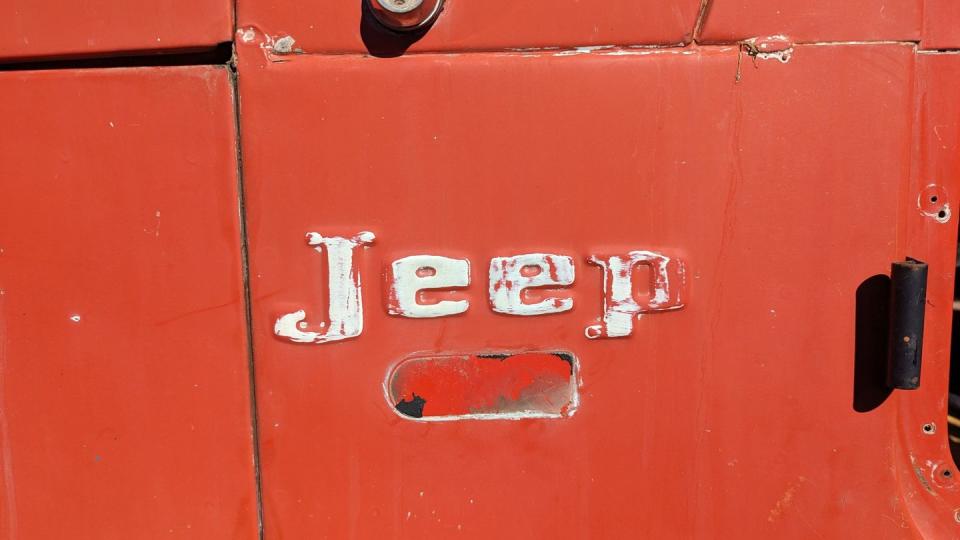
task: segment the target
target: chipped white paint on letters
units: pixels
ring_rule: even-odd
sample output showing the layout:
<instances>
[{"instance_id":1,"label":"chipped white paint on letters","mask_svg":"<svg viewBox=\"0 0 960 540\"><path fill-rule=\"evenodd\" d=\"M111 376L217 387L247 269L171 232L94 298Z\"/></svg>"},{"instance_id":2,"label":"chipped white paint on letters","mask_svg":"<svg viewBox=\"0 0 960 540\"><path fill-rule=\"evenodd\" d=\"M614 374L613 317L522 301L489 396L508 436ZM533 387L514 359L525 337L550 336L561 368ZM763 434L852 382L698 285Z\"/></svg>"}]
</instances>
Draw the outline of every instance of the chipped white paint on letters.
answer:
<instances>
[{"instance_id":1,"label":"chipped white paint on letters","mask_svg":"<svg viewBox=\"0 0 960 540\"><path fill-rule=\"evenodd\" d=\"M422 304L418 302L418 294L420 290L465 287L470 284L470 269L468 260L429 255L413 255L393 261L391 268L390 285L387 309L390 314L413 318L430 318L447 316L463 313L469 308L469 300L445 300L432 304Z\"/></svg>"},{"instance_id":2,"label":"chipped white paint on letters","mask_svg":"<svg viewBox=\"0 0 960 540\"><path fill-rule=\"evenodd\" d=\"M489 270L489 298L492 309L497 312L514 315L531 316L568 311L573 308L573 299L553 297L534 303L524 303L523 298L524 289L535 287L564 286L572 285L575 279L575 269L572 257L552 254L533 253L507 257L495 257L491 259ZM523 275L523 267L538 267L540 271L533 275Z\"/></svg>"},{"instance_id":3,"label":"chipped white paint on letters","mask_svg":"<svg viewBox=\"0 0 960 540\"><path fill-rule=\"evenodd\" d=\"M683 307L679 292L681 284L671 284L669 268L674 265L681 280L683 276L683 266L681 262L673 260L659 253L647 251L631 251L625 256L611 256L607 257L591 256L588 262L604 268L604 313L600 324L588 326L585 330L586 337L593 339L604 337L620 337L629 336L632 332L634 319L644 312L679 309ZM651 275L651 285L649 298L642 305L634 298L633 269L639 265L646 265L650 267Z\"/></svg>"},{"instance_id":4,"label":"chipped white paint on letters","mask_svg":"<svg viewBox=\"0 0 960 540\"><path fill-rule=\"evenodd\" d=\"M351 238L335 237L324 237L318 233L312 232L307 234L308 243L321 253L326 251L328 271L328 288L329 292L328 311L329 324L325 332L304 331L300 329L305 326L306 311L301 310L281 316L276 321L274 331L276 335L298 343L323 343L347 339L359 336L363 328L362 295L359 271L354 267L354 251L356 247L372 243L376 237L373 233L364 231Z\"/></svg>"}]
</instances>

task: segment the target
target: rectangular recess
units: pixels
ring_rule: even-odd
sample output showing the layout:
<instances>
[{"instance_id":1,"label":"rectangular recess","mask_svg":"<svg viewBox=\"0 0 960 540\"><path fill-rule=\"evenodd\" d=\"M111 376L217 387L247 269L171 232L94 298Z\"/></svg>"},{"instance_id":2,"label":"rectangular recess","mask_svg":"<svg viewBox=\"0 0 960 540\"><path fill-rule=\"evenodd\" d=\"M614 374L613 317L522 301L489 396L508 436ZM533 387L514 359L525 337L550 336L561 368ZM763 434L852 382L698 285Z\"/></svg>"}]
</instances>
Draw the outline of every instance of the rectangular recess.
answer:
<instances>
[{"instance_id":1,"label":"rectangular recess","mask_svg":"<svg viewBox=\"0 0 960 540\"><path fill-rule=\"evenodd\" d=\"M389 373L385 386L387 400L402 418L428 421L440 421L474 419L485 420L535 418L561 418L573 415L579 403L577 376L578 369L576 357L568 352L498 352L494 353L442 354L421 354L404 359Z\"/></svg>"}]
</instances>

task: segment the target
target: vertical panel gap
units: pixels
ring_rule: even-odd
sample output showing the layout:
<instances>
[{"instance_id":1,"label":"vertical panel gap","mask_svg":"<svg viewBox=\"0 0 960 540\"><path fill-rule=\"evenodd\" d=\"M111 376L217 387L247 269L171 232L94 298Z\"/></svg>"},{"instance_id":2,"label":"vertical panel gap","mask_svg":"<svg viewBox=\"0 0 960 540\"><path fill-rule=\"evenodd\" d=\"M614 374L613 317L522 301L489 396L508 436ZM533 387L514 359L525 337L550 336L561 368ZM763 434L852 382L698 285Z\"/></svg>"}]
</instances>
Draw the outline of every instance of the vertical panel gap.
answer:
<instances>
[{"instance_id":1,"label":"vertical panel gap","mask_svg":"<svg viewBox=\"0 0 960 540\"><path fill-rule=\"evenodd\" d=\"M250 396L251 438L253 449L253 462L257 512L258 538L264 540L264 517L260 458L259 427L255 373L253 320L252 315L252 300L250 280L246 210L240 110L240 100L235 53L228 65L233 96L236 155L240 242L246 335L247 339L248 381Z\"/></svg>"}]
</instances>

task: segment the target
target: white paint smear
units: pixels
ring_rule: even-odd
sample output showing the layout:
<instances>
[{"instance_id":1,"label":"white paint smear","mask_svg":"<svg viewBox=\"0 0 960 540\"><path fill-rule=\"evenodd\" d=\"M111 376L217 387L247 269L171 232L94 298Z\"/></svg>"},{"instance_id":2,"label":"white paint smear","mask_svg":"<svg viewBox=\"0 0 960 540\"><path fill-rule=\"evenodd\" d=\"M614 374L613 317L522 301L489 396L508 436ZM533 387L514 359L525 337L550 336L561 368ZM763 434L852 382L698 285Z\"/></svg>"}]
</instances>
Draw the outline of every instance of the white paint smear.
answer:
<instances>
[{"instance_id":1,"label":"white paint smear","mask_svg":"<svg viewBox=\"0 0 960 540\"><path fill-rule=\"evenodd\" d=\"M324 333L301 329L301 323L305 322L306 314L303 309L278 317L273 330L276 335L298 343L324 343L357 337L362 333L363 325L362 296L360 275L354 264L354 251L358 246L371 244L376 236L370 232L362 232L352 238L334 237L324 237L318 233L312 232L307 234L308 243L321 253L325 252L327 257L328 277L328 325Z\"/></svg>"},{"instance_id":2,"label":"white paint smear","mask_svg":"<svg viewBox=\"0 0 960 540\"><path fill-rule=\"evenodd\" d=\"M633 330L633 321L644 312L669 310L683 308L678 289L672 289L669 270L672 265L676 266L678 275L682 278L683 270L681 261L674 261L662 254L649 251L631 251L626 256L590 257L588 261L604 269L604 313L601 320L601 324L588 326L585 330L586 337L593 339L604 337L608 338L629 336ZM638 302L634 296L633 269L641 265L649 266L652 278L649 298L643 303Z\"/></svg>"},{"instance_id":3,"label":"white paint smear","mask_svg":"<svg viewBox=\"0 0 960 540\"><path fill-rule=\"evenodd\" d=\"M391 266L390 288L387 307L389 314L413 318L431 318L447 316L463 313L469 308L469 300L444 300L431 304L422 304L418 302L419 291L465 287L470 284L470 274L469 261L465 259L456 259L431 255L416 255L395 260Z\"/></svg>"},{"instance_id":4,"label":"white paint smear","mask_svg":"<svg viewBox=\"0 0 960 540\"><path fill-rule=\"evenodd\" d=\"M533 303L524 303L523 298L523 291L528 288L537 287L562 287L572 285L575 279L575 269L572 257L552 254L532 253L508 257L496 257L491 260L489 270L489 293L490 305L495 312L523 316L532 316L569 311L573 306L573 298L552 297ZM533 275L524 275L523 270L526 266L540 269Z\"/></svg>"}]
</instances>

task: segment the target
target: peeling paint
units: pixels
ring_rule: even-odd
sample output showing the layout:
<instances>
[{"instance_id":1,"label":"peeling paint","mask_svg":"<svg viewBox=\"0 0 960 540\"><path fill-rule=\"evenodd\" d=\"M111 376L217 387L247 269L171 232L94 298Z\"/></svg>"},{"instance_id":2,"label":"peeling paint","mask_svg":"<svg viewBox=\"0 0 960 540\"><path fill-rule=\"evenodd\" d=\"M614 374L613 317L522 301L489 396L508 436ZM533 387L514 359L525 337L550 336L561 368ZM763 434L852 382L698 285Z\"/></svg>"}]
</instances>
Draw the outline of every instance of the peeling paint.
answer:
<instances>
[{"instance_id":1,"label":"peeling paint","mask_svg":"<svg viewBox=\"0 0 960 540\"><path fill-rule=\"evenodd\" d=\"M263 52L267 60L273 62L285 62L289 60L288 56L305 53L301 48L295 47L296 40L293 36L287 35L272 35L262 32L255 27L247 27L236 32L240 41L244 43L254 43L259 41L258 45Z\"/></svg>"},{"instance_id":2,"label":"peeling paint","mask_svg":"<svg viewBox=\"0 0 960 540\"><path fill-rule=\"evenodd\" d=\"M431 304L422 304L418 302L419 291L425 290L464 287L470 285L470 274L469 261L465 259L455 259L431 255L415 255L393 261L388 278L389 282L387 309L389 314L413 318L431 318L455 315L465 312L469 307L469 300L444 300Z\"/></svg>"},{"instance_id":3,"label":"peeling paint","mask_svg":"<svg viewBox=\"0 0 960 540\"><path fill-rule=\"evenodd\" d=\"M579 376L579 360L570 352L519 351L492 353L419 353L402 361L394 368L388 369L382 387L386 403L393 412L406 421L421 422L444 422L468 420L509 420L570 418L575 414L580 404L579 390L582 383ZM560 358L564 367L562 375L557 373L556 365L543 360L549 358L555 361ZM418 388L425 391L425 396L416 392ZM432 410L425 409L429 403Z\"/></svg>"},{"instance_id":4,"label":"peeling paint","mask_svg":"<svg viewBox=\"0 0 960 540\"><path fill-rule=\"evenodd\" d=\"M568 50L565 50L554 54L553 56L571 56L583 54L589 54L598 51L615 48L615 45L601 45L597 46L583 46Z\"/></svg>"},{"instance_id":5,"label":"peeling paint","mask_svg":"<svg viewBox=\"0 0 960 540\"><path fill-rule=\"evenodd\" d=\"M256 37L256 31L252 28L247 28L240 31L240 36L241 40L245 43L250 43L254 41Z\"/></svg>"},{"instance_id":6,"label":"peeling paint","mask_svg":"<svg viewBox=\"0 0 960 540\"><path fill-rule=\"evenodd\" d=\"M685 272L683 263L659 253L648 251L632 251L624 256L591 256L587 261L604 269L604 313L599 324L588 326L585 330L586 337L593 339L604 337L608 338L629 336L632 332L634 319L646 312L661 311L681 309L684 305L681 296ZM644 302L638 302L634 295L633 271L638 266L649 266L651 271L650 294Z\"/></svg>"},{"instance_id":7,"label":"peeling paint","mask_svg":"<svg viewBox=\"0 0 960 540\"><path fill-rule=\"evenodd\" d=\"M289 54L294 51L293 47L295 43L295 39L288 35L279 38L274 41L271 48L274 54Z\"/></svg>"},{"instance_id":8,"label":"peeling paint","mask_svg":"<svg viewBox=\"0 0 960 540\"><path fill-rule=\"evenodd\" d=\"M565 287L573 284L575 279L575 269L572 257L552 254L532 253L508 257L495 257L491 259L489 269L489 301L493 311L510 315L531 316L562 312L571 310L573 306L573 298L553 297L534 303L525 303L523 298L525 289L540 287ZM533 275L524 275L525 268L534 268L537 272Z\"/></svg>"},{"instance_id":9,"label":"peeling paint","mask_svg":"<svg viewBox=\"0 0 960 540\"><path fill-rule=\"evenodd\" d=\"M371 244L376 237L373 233L364 231L351 238L337 237L324 237L317 232L307 233L308 244L321 253L326 252L328 272L328 317L329 323L325 332L306 331L306 313L303 309L280 316L275 322L274 333L279 337L298 343L324 343L357 337L362 333L363 325L362 296L360 275L354 264L354 252L357 247Z\"/></svg>"},{"instance_id":10,"label":"peeling paint","mask_svg":"<svg viewBox=\"0 0 960 540\"><path fill-rule=\"evenodd\" d=\"M781 35L771 35L773 36L757 37L748 39L743 41L742 45L747 54L757 59L762 60L774 59L784 63L788 63L794 52L793 44L787 36Z\"/></svg>"}]
</instances>

